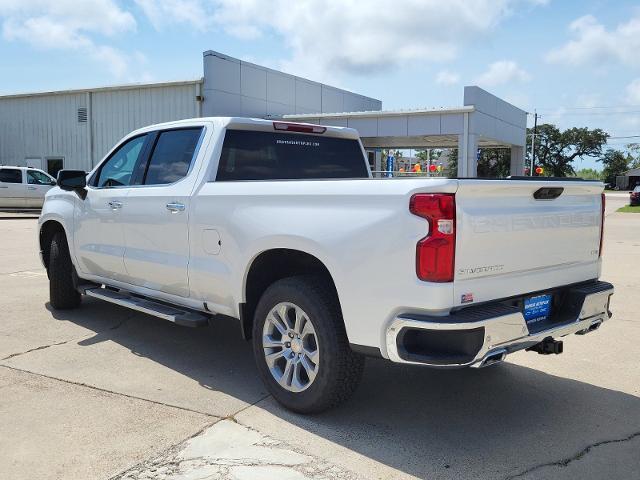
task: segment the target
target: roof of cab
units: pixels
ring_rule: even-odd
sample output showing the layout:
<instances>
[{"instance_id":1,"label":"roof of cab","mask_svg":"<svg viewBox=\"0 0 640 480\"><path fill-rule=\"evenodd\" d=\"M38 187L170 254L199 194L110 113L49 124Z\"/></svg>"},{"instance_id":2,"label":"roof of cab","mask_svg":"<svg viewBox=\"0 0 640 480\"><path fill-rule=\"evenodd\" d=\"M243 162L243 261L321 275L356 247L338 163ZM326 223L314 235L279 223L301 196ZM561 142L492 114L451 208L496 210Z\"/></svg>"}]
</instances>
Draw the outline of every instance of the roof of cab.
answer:
<instances>
[{"instance_id":1,"label":"roof of cab","mask_svg":"<svg viewBox=\"0 0 640 480\"><path fill-rule=\"evenodd\" d=\"M314 135L322 135L336 137L352 138L356 139L359 137L358 133L355 129L344 127L312 124L301 122L295 122L279 119L266 119L242 117L199 117L155 124L143 127L132 132L129 136L159 129L186 127L189 126L200 126L206 124L214 124L224 128L263 131L271 131L282 133L305 134L305 132L293 132L282 130L275 130L274 124L281 123L287 124L308 125L321 126L327 130L322 133L310 133Z\"/></svg>"}]
</instances>

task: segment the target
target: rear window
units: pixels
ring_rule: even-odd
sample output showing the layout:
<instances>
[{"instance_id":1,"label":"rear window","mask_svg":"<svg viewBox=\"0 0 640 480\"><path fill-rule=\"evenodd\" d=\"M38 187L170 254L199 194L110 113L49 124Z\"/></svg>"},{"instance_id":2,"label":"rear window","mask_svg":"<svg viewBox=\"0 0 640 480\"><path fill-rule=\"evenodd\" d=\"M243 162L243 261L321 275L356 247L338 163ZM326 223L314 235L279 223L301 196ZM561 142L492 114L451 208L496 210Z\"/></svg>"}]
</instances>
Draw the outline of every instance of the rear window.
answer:
<instances>
[{"instance_id":1,"label":"rear window","mask_svg":"<svg viewBox=\"0 0 640 480\"><path fill-rule=\"evenodd\" d=\"M4 168L6 169L0 169L0 182L11 183L22 183L22 171L18 169L10 169Z\"/></svg>"},{"instance_id":2,"label":"rear window","mask_svg":"<svg viewBox=\"0 0 640 480\"><path fill-rule=\"evenodd\" d=\"M270 132L235 130L226 130L216 181L256 180L309 179L352 178L369 178L365 159L358 140L313 135L289 134Z\"/></svg>"}]
</instances>

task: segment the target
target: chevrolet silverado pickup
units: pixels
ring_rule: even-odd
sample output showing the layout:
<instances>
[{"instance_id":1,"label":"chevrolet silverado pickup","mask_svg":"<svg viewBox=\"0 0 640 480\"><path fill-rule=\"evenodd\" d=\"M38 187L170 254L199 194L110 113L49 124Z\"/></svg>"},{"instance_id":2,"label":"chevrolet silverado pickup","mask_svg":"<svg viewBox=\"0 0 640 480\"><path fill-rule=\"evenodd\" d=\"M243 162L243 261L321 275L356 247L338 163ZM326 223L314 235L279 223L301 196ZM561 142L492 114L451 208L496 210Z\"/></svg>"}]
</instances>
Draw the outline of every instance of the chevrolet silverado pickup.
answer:
<instances>
[{"instance_id":1,"label":"chevrolet silverado pickup","mask_svg":"<svg viewBox=\"0 0 640 480\"><path fill-rule=\"evenodd\" d=\"M281 404L297 412L317 412L342 402L357 388L366 356L378 356L393 362L443 368L482 367L498 363L510 353L525 349L544 354L561 353L565 335L591 333L612 316L609 307L613 286L600 280L604 210L603 183L593 181L514 177L506 179L373 178L357 131L348 128L243 118L200 118L145 127L128 135L90 172L60 170L57 185L47 195L39 222L39 245L50 282L50 305L57 310L79 307L82 296L94 297L186 326L205 326L235 318L245 339L251 339L258 370L268 389Z\"/></svg>"},{"instance_id":2,"label":"chevrolet silverado pickup","mask_svg":"<svg viewBox=\"0 0 640 480\"><path fill-rule=\"evenodd\" d=\"M0 208L20 209L27 208L41 208L46 194L56 183L53 177L41 170L30 167L22 167L0 166Z\"/></svg>"}]
</instances>

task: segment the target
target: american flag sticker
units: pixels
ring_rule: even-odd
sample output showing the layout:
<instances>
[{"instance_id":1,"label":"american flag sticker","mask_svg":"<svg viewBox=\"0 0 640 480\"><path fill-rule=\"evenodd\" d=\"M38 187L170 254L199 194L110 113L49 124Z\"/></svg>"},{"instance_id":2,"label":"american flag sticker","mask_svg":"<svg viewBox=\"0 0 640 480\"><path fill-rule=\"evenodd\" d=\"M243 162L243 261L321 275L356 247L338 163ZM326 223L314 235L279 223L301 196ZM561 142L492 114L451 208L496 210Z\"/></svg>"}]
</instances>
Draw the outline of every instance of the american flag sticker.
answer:
<instances>
[{"instance_id":1,"label":"american flag sticker","mask_svg":"<svg viewBox=\"0 0 640 480\"><path fill-rule=\"evenodd\" d=\"M461 295L461 303L468 303L473 302L473 293L466 293Z\"/></svg>"}]
</instances>

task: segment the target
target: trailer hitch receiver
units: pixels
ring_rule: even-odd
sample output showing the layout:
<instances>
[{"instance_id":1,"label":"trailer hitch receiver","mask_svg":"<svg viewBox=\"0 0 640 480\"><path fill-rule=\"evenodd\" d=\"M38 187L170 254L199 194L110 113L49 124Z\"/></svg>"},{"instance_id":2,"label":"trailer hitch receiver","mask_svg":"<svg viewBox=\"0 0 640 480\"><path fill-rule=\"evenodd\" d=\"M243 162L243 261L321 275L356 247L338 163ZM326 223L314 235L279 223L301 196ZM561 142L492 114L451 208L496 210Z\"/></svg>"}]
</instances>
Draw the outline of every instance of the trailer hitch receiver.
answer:
<instances>
[{"instance_id":1,"label":"trailer hitch receiver","mask_svg":"<svg viewBox=\"0 0 640 480\"><path fill-rule=\"evenodd\" d=\"M563 351L563 341L555 340L551 337L547 337L539 343L534 345L526 350L529 351L533 351L543 355L557 354L561 354Z\"/></svg>"}]
</instances>

